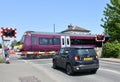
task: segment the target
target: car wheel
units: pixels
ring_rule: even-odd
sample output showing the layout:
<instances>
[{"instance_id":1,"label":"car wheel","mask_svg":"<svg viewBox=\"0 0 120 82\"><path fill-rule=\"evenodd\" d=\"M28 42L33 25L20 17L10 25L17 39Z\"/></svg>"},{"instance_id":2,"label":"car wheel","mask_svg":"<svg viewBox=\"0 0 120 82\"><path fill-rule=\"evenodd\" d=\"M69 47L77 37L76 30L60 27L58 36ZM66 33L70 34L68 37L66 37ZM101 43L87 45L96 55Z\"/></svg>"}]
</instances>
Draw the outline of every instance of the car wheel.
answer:
<instances>
[{"instance_id":1,"label":"car wheel","mask_svg":"<svg viewBox=\"0 0 120 82\"><path fill-rule=\"evenodd\" d=\"M72 75L73 73L73 72L72 68L70 64L69 63L66 67L66 70L68 75Z\"/></svg>"},{"instance_id":2,"label":"car wheel","mask_svg":"<svg viewBox=\"0 0 120 82\"><path fill-rule=\"evenodd\" d=\"M56 69L57 67L55 59L53 62L53 68Z\"/></svg>"}]
</instances>

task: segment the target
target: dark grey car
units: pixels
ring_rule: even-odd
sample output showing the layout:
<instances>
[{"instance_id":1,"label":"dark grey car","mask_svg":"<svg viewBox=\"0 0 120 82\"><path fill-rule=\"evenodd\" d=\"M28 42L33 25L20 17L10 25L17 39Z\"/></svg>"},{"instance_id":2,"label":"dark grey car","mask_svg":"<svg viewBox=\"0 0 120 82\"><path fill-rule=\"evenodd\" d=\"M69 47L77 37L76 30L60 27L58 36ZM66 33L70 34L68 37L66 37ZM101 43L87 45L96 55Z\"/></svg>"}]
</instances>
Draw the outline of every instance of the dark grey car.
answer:
<instances>
[{"instance_id":1,"label":"dark grey car","mask_svg":"<svg viewBox=\"0 0 120 82\"><path fill-rule=\"evenodd\" d=\"M53 68L57 68L58 67L66 69L67 74L70 75L74 73L75 72L85 71L89 71L93 73L96 73L97 69L98 71L99 66L99 62L98 57L94 49L95 48L89 48L73 47L63 47L65 48L61 48L58 53L58 54L53 57Z\"/></svg>"}]
</instances>

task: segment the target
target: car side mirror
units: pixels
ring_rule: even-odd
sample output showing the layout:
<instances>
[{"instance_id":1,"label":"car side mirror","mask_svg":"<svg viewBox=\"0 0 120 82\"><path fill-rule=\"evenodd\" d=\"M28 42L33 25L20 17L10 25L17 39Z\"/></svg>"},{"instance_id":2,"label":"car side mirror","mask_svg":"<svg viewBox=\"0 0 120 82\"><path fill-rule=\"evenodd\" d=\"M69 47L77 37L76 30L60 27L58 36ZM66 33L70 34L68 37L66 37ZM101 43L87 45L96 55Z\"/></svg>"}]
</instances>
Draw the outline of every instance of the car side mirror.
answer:
<instances>
[{"instance_id":1,"label":"car side mirror","mask_svg":"<svg viewBox=\"0 0 120 82\"><path fill-rule=\"evenodd\" d=\"M65 51L65 54L68 54L69 52L70 51Z\"/></svg>"}]
</instances>

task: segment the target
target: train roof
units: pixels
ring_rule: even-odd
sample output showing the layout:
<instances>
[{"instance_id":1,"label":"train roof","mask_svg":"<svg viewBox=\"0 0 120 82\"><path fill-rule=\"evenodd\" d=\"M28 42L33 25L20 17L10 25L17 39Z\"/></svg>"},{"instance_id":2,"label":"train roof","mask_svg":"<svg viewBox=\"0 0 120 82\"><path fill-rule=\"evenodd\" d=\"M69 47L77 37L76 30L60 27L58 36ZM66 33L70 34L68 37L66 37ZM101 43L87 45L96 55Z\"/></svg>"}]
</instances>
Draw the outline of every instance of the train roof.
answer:
<instances>
[{"instance_id":1,"label":"train roof","mask_svg":"<svg viewBox=\"0 0 120 82\"><path fill-rule=\"evenodd\" d=\"M96 35L94 34L72 34L66 33L54 32L56 33L52 32L43 32L31 31L26 31L26 33L35 34L42 34L55 35L67 35L71 36L69 35L74 36L91 36L91 37Z\"/></svg>"}]
</instances>

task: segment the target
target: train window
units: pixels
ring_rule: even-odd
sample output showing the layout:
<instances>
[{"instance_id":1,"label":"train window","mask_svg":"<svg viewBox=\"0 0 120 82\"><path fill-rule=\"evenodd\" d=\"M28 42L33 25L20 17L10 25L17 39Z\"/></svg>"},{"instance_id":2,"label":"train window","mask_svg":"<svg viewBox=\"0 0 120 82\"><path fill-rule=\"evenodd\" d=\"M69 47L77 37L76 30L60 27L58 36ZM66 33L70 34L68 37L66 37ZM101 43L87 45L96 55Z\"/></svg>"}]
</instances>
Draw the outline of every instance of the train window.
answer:
<instances>
[{"instance_id":1,"label":"train window","mask_svg":"<svg viewBox=\"0 0 120 82\"><path fill-rule=\"evenodd\" d=\"M44 45L59 45L60 43L60 39L58 38L39 38L39 44Z\"/></svg>"},{"instance_id":2,"label":"train window","mask_svg":"<svg viewBox=\"0 0 120 82\"><path fill-rule=\"evenodd\" d=\"M32 36L32 44L36 44L36 37L34 36Z\"/></svg>"},{"instance_id":3,"label":"train window","mask_svg":"<svg viewBox=\"0 0 120 82\"><path fill-rule=\"evenodd\" d=\"M39 40L39 44L44 45L48 45L49 41L48 38L40 38Z\"/></svg>"},{"instance_id":4,"label":"train window","mask_svg":"<svg viewBox=\"0 0 120 82\"><path fill-rule=\"evenodd\" d=\"M94 45L95 44L95 40L93 39L71 39L71 45L83 45L81 44L88 45Z\"/></svg>"},{"instance_id":5,"label":"train window","mask_svg":"<svg viewBox=\"0 0 120 82\"><path fill-rule=\"evenodd\" d=\"M53 39L51 38L49 38L49 44L52 45L53 45Z\"/></svg>"},{"instance_id":6,"label":"train window","mask_svg":"<svg viewBox=\"0 0 120 82\"><path fill-rule=\"evenodd\" d=\"M69 39L67 37L67 45L69 45Z\"/></svg>"},{"instance_id":7,"label":"train window","mask_svg":"<svg viewBox=\"0 0 120 82\"><path fill-rule=\"evenodd\" d=\"M23 36L20 42L24 43L25 39L25 36Z\"/></svg>"},{"instance_id":8,"label":"train window","mask_svg":"<svg viewBox=\"0 0 120 82\"><path fill-rule=\"evenodd\" d=\"M60 39L58 38L53 38L53 41L54 45L60 45Z\"/></svg>"},{"instance_id":9,"label":"train window","mask_svg":"<svg viewBox=\"0 0 120 82\"><path fill-rule=\"evenodd\" d=\"M62 38L62 45L65 45L64 40L64 38Z\"/></svg>"}]
</instances>

